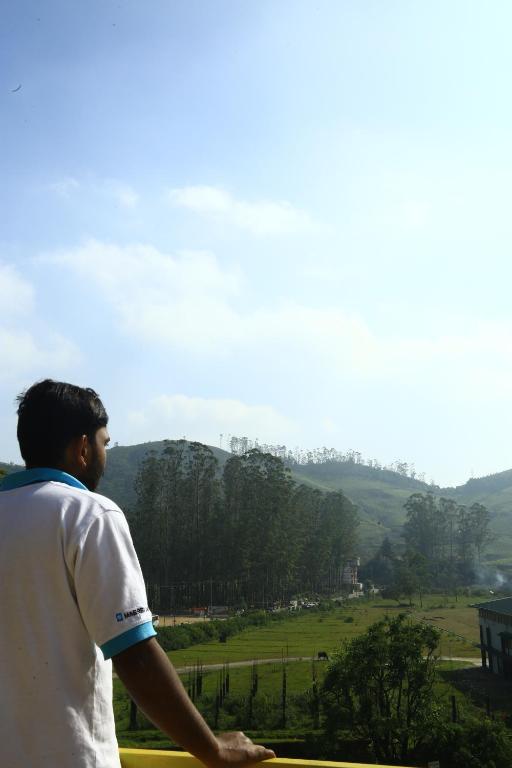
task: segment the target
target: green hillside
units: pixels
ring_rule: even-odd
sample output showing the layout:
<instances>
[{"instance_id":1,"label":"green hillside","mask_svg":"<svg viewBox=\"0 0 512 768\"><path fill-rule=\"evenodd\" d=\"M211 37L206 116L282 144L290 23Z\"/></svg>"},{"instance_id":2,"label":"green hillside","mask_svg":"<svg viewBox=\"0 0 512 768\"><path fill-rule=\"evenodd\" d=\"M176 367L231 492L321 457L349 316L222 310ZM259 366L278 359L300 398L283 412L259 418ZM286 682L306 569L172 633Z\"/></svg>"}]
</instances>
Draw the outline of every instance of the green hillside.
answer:
<instances>
[{"instance_id":1,"label":"green hillside","mask_svg":"<svg viewBox=\"0 0 512 768\"><path fill-rule=\"evenodd\" d=\"M158 454L162 452L166 445L174 441L155 441L131 446L114 446L108 449L106 470L98 488L98 492L112 499L123 509L128 509L135 503L136 497L134 483L139 467L145 456L152 451ZM231 454L219 448L209 446L219 463L220 469ZM19 471L25 467L14 464L0 463L0 469L8 473Z\"/></svg>"},{"instance_id":2,"label":"green hillside","mask_svg":"<svg viewBox=\"0 0 512 768\"><path fill-rule=\"evenodd\" d=\"M360 531L362 550L367 551L378 547L386 535L398 539L404 518L403 505L411 493L431 491L431 486L387 470L379 470L352 462L329 462L322 464L290 465L292 477L296 483L303 483L328 491L340 489L358 506L361 520ZM98 490L113 499L125 509L129 509L135 501L134 480L140 463L148 451L161 452L166 445L163 441L123 447L119 446L111 448L108 453L107 470ZM218 461L220 471L231 454L218 448L210 446Z\"/></svg>"},{"instance_id":3,"label":"green hillside","mask_svg":"<svg viewBox=\"0 0 512 768\"><path fill-rule=\"evenodd\" d=\"M360 528L361 550L366 552L377 548L386 536L396 540L400 535L400 530L405 518L403 506L408 497L415 492L424 493L433 490L431 486L425 483L389 470L381 470L348 461L349 462L327 462L320 464L292 465L292 474L297 482L307 483L328 490L340 489L358 506L361 522Z\"/></svg>"},{"instance_id":4,"label":"green hillside","mask_svg":"<svg viewBox=\"0 0 512 768\"><path fill-rule=\"evenodd\" d=\"M7 474L18 471L24 469L23 466L11 463L0 462L0 474Z\"/></svg>"},{"instance_id":5,"label":"green hillside","mask_svg":"<svg viewBox=\"0 0 512 768\"><path fill-rule=\"evenodd\" d=\"M105 474L101 481L98 492L113 499L120 506L124 509L129 509L135 502L136 498L134 483L139 467L145 456L152 450L159 455L170 441L158 441L129 446L114 446L108 450L107 464ZM219 463L220 469L231 454L219 448L209 446Z\"/></svg>"}]
</instances>

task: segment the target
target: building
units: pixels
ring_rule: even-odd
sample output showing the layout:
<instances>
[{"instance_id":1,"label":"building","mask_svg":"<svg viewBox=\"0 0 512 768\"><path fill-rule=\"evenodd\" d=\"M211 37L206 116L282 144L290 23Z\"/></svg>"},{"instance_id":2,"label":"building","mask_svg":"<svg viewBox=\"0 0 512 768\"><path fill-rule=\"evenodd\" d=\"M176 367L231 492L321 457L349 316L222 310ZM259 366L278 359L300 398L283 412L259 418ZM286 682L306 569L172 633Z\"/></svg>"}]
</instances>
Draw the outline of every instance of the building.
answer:
<instances>
[{"instance_id":1,"label":"building","mask_svg":"<svg viewBox=\"0 0 512 768\"><path fill-rule=\"evenodd\" d=\"M360 558L355 558L347 561L344 565L342 573L342 584L353 592L362 592L363 585L358 580L358 568L360 564Z\"/></svg>"},{"instance_id":2,"label":"building","mask_svg":"<svg viewBox=\"0 0 512 768\"><path fill-rule=\"evenodd\" d=\"M508 679L512 679L512 597L507 597L473 605L478 611L480 630L480 645L482 660L482 667L494 673L502 675Z\"/></svg>"}]
</instances>

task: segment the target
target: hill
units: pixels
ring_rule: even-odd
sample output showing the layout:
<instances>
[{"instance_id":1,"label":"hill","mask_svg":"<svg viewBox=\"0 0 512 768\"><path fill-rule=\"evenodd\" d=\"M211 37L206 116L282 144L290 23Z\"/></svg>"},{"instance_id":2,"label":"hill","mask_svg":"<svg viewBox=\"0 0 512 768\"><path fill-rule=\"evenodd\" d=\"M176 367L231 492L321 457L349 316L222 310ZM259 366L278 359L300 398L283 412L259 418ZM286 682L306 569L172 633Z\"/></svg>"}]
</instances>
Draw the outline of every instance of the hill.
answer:
<instances>
[{"instance_id":1,"label":"hill","mask_svg":"<svg viewBox=\"0 0 512 768\"><path fill-rule=\"evenodd\" d=\"M23 466L11 463L0 462L0 474L8 474L12 472L16 472L25 468Z\"/></svg>"},{"instance_id":2,"label":"hill","mask_svg":"<svg viewBox=\"0 0 512 768\"><path fill-rule=\"evenodd\" d=\"M146 455L151 451L160 454L167 445L176 441L156 441L130 446L114 446L108 450L107 463L105 474L100 483L98 492L113 499L122 509L129 509L136 501L134 482L140 465ZM217 447L208 446L215 456L221 469L231 454Z\"/></svg>"},{"instance_id":3,"label":"hill","mask_svg":"<svg viewBox=\"0 0 512 768\"><path fill-rule=\"evenodd\" d=\"M486 559L495 566L509 565L512 569L512 470L470 480L463 485L453 488L439 488L389 470L377 469L353 462L328 461L323 463L289 464L292 476L296 482L307 484L325 491L341 490L358 506L361 520L360 530L361 554L366 557L379 546L385 536L398 541L405 516L403 506L410 494L432 492L436 495L455 499L458 503L468 505L476 501L484 504L491 512L494 538L490 545ZM98 489L100 493L113 498L124 510L129 510L136 500L134 481L143 458L150 451L161 452L165 446L164 440L129 446L115 446L109 449L106 472ZM219 472L231 454L219 448L210 446L219 463ZM13 464L0 463L0 468L8 473L23 468Z\"/></svg>"},{"instance_id":4,"label":"hill","mask_svg":"<svg viewBox=\"0 0 512 768\"><path fill-rule=\"evenodd\" d=\"M166 446L174 441L156 441L128 446L120 446L116 445L108 449L106 470L98 488L98 492L112 499L124 510L130 509L136 501L134 482L140 465L147 454L153 452L160 454ZM209 446L219 463L220 470L231 454L219 448ZM0 469L8 474L25 468L15 464L0 463Z\"/></svg>"},{"instance_id":5,"label":"hill","mask_svg":"<svg viewBox=\"0 0 512 768\"><path fill-rule=\"evenodd\" d=\"M375 549L386 535L397 539L404 518L403 505L408 497L415 492L426 492L432 488L421 482L388 470L379 470L349 461L345 462L331 462L319 464L289 464L293 480L298 483L304 483L325 491L342 490L358 506L361 520L360 533L362 552ZM153 451L158 454L164 449L166 441L157 441L128 446L114 446L108 450L106 471L97 491L115 500L124 510L129 510L136 501L134 482L140 465L147 453ZM220 471L231 454L217 447L209 446L218 461ZM8 473L23 468L16 465L0 464Z\"/></svg>"},{"instance_id":6,"label":"hill","mask_svg":"<svg viewBox=\"0 0 512 768\"><path fill-rule=\"evenodd\" d=\"M408 497L415 492L426 492L433 489L429 485L388 470L379 470L349 461L307 465L289 464L294 482L307 484L325 491L341 490L358 506L361 520L360 535L363 550L373 549L379 546L386 534L395 539L399 537L404 517L403 506ZM165 441L159 441L130 446L116 446L109 449L106 472L98 491L114 499L123 509L129 509L135 502L134 482L140 463L149 451L160 453L166 445ZM217 447L209 446L217 459L220 472L231 454Z\"/></svg>"},{"instance_id":7,"label":"hill","mask_svg":"<svg viewBox=\"0 0 512 768\"><path fill-rule=\"evenodd\" d=\"M327 462L322 464L311 464L294 467L295 478L331 490L339 487L359 508L361 519L361 533L362 553L377 546L386 535L392 540L398 539L405 516L403 505L410 494L432 492L437 497L453 498L459 504L469 506L476 501L485 505L490 511L493 537L486 554L486 560L489 565L512 568L512 469L480 478L472 478L463 485L456 487L439 488L388 470L380 470L351 462Z\"/></svg>"},{"instance_id":8,"label":"hill","mask_svg":"<svg viewBox=\"0 0 512 768\"><path fill-rule=\"evenodd\" d=\"M403 506L408 497L415 492L426 493L433 490L431 486L425 483L389 470L380 470L350 461L344 462L330 461L323 463L314 463L302 465L291 465L292 475L296 481L312 485L328 491L340 489L358 506L361 520L360 533L361 542L365 550L377 548L386 536L395 539L399 537L401 527L405 518Z\"/></svg>"}]
</instances>

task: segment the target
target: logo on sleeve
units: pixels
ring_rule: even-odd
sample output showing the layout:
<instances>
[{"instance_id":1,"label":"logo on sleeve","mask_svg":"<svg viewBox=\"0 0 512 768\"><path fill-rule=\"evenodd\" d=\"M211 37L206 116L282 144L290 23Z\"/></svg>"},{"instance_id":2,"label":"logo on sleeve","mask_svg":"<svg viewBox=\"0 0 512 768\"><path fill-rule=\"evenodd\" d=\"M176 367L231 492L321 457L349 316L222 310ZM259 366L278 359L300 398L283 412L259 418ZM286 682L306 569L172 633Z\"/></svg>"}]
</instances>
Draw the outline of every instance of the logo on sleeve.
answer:
<instances>
[{"instance_id":1,"label":"logo on sleeve","mask_svg":"<svg viewBox=\"0 0 512 768\"><path fill-rule=\"evenodd\" d=\"M116 619L118 623L126 619L132 618L150 611L149 610L149 607L138 607L128 611L116 613Z\"/></svg>"}]
</instances>

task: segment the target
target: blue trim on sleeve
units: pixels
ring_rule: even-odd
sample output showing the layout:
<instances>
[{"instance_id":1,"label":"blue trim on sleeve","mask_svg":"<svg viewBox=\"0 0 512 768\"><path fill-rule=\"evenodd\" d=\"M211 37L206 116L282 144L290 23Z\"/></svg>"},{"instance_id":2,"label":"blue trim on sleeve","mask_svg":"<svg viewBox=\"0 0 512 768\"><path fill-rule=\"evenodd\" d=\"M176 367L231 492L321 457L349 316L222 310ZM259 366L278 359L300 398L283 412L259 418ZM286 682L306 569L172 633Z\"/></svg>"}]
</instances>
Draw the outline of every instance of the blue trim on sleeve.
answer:
<instances>
[{"instance_id":1,"label":"blue trim on sleeve","mask_svg":"<svg viewBox=\"0 0 512 768\"><path fill-rule=\"evenodd\" d=\"M140 642L157 634L153 626L152 621L149 621L134 627L104 643L100 648L106 660L120 653L130 647Z\"/></svg>"},{"instance_id":2,"label":"blue trim on sleeve","mask_svg":"<svg viewBox=\"0 0 512 768\"><path fill-rule=\"evenodd\" d=\"M7 491L22 487L27 485L44 482L53 481L64 483L70 486L84 490L87 490L86 486L73 476L63 471L52 468L41 467L24 470L7 475L0 483L0 491Z\"/></svg>"}]
</instances>

